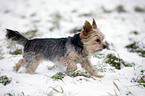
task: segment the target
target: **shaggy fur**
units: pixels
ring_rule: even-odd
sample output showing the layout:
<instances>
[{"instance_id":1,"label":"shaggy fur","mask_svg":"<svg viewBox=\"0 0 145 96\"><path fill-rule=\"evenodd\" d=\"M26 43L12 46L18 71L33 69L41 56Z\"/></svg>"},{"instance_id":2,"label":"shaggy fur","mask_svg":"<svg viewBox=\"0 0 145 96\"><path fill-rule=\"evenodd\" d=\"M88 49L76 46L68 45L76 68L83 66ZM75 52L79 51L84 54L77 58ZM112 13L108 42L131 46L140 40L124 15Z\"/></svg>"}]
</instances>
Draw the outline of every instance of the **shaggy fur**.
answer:
<instances>
[{"instance_id":1,"label":"shaggy fur","mask_svg":"<svg viewBox=\"0 0 145 96\"><path fill-rule=\"evenodd\" d=\"M17 42L18 43L24 45L23 59L19 60L19 62L14 67L14 71L16 71L17 72L21 66L25 66L26 70L26 74L27 73L33 74L37 68L41 60L49 60L53 62L58 62L62 64L67 67L67 71L70 72L72 72L76 70L77 68L77 63L80 63L83 68L92 75L98 77L102 77L102 76L97 74L96 68L93 67L89 60L88 56L90 53L93 54L99 51L100 51L106 47L105 43L103 43L104 36L99 30L97 27L95 20L93 18L93 22L92 26L87 20L84 25L81 32L77 34L76 33L73 37L63 38L44 38L32 39L28 40L26 37L22 36L19 32L8 29L7 28L7 32L6 36L7 38Z\"/></svg>"}]
</instances>

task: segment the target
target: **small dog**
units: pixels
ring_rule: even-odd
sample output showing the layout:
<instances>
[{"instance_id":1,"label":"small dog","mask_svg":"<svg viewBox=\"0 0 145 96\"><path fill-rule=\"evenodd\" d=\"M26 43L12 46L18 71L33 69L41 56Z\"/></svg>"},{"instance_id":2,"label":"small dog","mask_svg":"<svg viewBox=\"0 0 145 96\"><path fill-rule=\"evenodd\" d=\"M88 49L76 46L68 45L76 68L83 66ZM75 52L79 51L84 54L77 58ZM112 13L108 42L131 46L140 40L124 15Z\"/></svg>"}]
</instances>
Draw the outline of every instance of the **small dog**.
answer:
<instances>
[{"instance_id":1,"label":"small dog","mask_svg":"<svg viewBox=\"0 0 145 96\"><path fill-rule=\"evenodd\" d=\"M95 20L93 18L93 22L92 26L88 21L85 21L85 23L83 27L81 32L76 34L72 37L64 38L46 38L30 39L30 40L20 34L19 32L8 29L7 28L7 32L6 36L7 38L17 42L18 43L24 46L23 55L23 59L20 59L16 65L15 65L13 70L17 72L20 68L21 66L25 66L26 70L26 74L27 73L33 74L37 68L41 60L49 60L55 63L58 63L63 64L68 72L72 72L76 70L77 68L77 63L80 63L82 67L83 68L93 76L98 77L102 77L102 75L98 75L96 70L90 62L89 59L89 54L93 54L107 47L105 43L103 42L104 36L99 30L97 27Z\"/></svg>"}]
</instances>

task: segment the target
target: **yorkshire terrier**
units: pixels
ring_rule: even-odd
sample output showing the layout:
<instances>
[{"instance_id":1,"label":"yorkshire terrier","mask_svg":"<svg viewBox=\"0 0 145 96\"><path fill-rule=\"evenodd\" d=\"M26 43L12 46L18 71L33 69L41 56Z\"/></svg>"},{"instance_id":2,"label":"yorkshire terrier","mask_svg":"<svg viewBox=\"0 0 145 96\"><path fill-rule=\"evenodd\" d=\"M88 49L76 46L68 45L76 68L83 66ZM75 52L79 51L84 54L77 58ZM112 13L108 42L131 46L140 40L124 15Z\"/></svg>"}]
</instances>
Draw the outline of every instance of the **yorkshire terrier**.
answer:
<instances>
[{"instance_id":1,"label":"yorkshire terrier","mask_svg":"<svg viewBox=\"0 0 145 96\"><path fill-rule=\"evenodd\" d=\"M91 64L89 58L89 54L93 54L100 51L108 46L103 42L104 38L104 36L98 28L94 19L93 20L92 26L88 21L85 21L85 23L83 27L81 32L76 34L72 37L64 38L42 38L32 39L28 39L19 33L19 32L8 29L7 28L7 32L6 36L7 38L17 42L19 44L20 44L24 46L23 55L23 59L20 59L16 65L15 65L13 70L17 72L20 68L22 66L24 66L26 70L24 71L27 73L33 74L37 68L41 60L47 60L51 61L55 63L63 64L66 68L67 72L74 72L77 68L77 64L80 63L82 68L83 68L91 75L97 77L102 77L102 75L98 75L97 72L96 68Z\"/></svg>"}]
</instances>

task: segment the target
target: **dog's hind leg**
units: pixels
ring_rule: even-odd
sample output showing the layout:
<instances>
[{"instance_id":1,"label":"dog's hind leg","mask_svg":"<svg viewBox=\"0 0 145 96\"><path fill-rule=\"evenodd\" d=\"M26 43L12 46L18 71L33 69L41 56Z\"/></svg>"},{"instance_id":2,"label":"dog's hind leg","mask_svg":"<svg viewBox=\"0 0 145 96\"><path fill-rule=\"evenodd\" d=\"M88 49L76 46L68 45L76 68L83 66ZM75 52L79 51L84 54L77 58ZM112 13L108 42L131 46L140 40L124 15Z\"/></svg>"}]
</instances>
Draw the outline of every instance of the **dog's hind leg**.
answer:
<instances>
[{"instance_id":1,"label":"dog's hind leg","mask_svg":"<svg viewBox=\"0 0 145 96\"><path fill-rule=\"evenodd\" d=\"M17 71L16 72L21 68L19 67L24 66L25 62L24 63L24 59L21 59L17 62L19 63L15 63L17 64L13 67L13 71Z\"/></svg>"},{"instance_id":2,"label":"dog's hind leg","mask_svg":"<svg viewBox=\"0 0 145 96\"><path fill-rule=\"evenodd\" d=\"M40 56L33 54L28 54L24 56L25 58L26 65L26 69L25 73L27 73L34 74L34 73L36 70L42 58ZM28 55L28 56L27 57L27 55Z\"/></svg>"},{"instance_id":3,"label":"dog's hind leg","mask_svg":"<svg viewBox=\"0 0 145 96\"><path fill-rule=\"evenodd\" d=\"M27 64L26 69L25 73L26 72L27 73L34 74L34 73L36 70L40 62L40 60L38 59L34 59L36 60L32 60L28 62L26 62L30 64Z\"/></svg>"},{"instance_id":4,"label":"dog's hind leg","mask_svg":"<svg viewBox=\"0 0 145 96\"><path fill-rule=\"evenodd\" d=\"M36 70L39 64L40 63L36 61L34 62L29 63L26 67L26 69L25 73L27 73L34 74L34 73Z\"/></svg>"}]
</instances>

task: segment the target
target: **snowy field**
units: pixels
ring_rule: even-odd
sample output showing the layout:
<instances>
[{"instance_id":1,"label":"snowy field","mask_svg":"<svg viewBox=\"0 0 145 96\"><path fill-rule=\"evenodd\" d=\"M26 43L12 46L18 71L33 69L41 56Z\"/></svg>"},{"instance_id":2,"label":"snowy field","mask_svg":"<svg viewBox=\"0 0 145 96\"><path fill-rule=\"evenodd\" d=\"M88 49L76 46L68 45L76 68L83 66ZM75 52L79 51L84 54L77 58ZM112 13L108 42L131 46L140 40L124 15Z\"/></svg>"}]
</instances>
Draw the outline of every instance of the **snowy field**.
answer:
<instances>
[{"instance_id":1,"label":"snowy field","mask_svg":"<svg viewBox=\"0 0 145 96\"><path fill-rule=\"evenodd\" d=\"M0 0L0 55L0 96L145 96L145 0ZM5 29L7 28L19 31L29 38L40 37L58 38L71 36L81 29L84 24L85 20L92 22L92 18L95 18L98 27L102 32L105 36L105 41L107 41L110 47L98 54L96 54L90 58L92 63L97 69L99 73L105 76L102 78L97 78L88 76L80 66L76 72L77 73L83 73L83 76L79 75L71 76L64 74L55 75L60 72L59 68L53 68L54 64L51 62L45 61L41 63L36 71L36 73L32 75L24 73L24 69L22 67L18 73L13 71L13 67L18 60L22 58L21 51L22 46L16 44L8 43L5 37ZM111 54L115 57L108 57L108 54ZM116 66L111 66L114 64L119 64ZM122 62L129 64L128 66ZM107 62L110 58L111 60ZM116 67L119 66L119 69Z\"/></svg>"}]
</instances>

